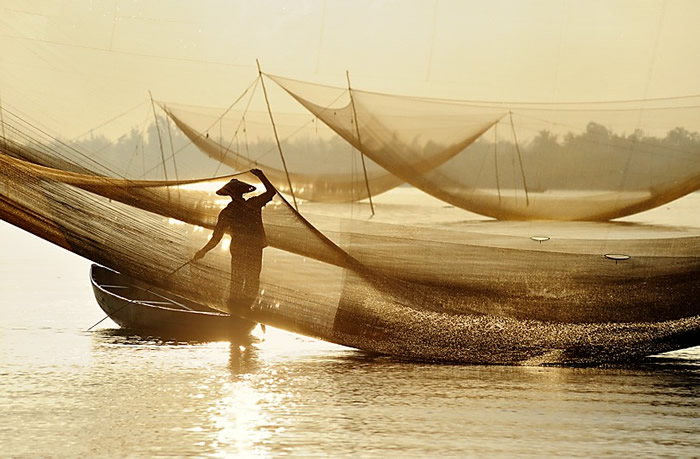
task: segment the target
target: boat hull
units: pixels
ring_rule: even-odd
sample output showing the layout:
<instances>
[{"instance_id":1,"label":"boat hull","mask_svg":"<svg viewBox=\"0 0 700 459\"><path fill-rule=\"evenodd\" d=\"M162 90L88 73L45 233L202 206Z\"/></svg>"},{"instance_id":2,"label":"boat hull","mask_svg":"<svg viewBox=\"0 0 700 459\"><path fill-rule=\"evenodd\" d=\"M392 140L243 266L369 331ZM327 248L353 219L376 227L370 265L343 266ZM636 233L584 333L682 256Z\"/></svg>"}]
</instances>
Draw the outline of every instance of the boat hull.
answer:
<instances>
[{"instance_id":1,"label":"boat hull","mask_svg":"<svg viewBox=\"0 0 700 459\"><path fill-rule=\"evenodd\" d=\"M138 281L99 265L93 264L90 271L90 276L94 295L99 306L110 318L122 328L171 338L190 338L214 340L225 340L247 335L255 327L256 323L225 314L181 297L142 285Z\"/></svg>"}]
</instances>

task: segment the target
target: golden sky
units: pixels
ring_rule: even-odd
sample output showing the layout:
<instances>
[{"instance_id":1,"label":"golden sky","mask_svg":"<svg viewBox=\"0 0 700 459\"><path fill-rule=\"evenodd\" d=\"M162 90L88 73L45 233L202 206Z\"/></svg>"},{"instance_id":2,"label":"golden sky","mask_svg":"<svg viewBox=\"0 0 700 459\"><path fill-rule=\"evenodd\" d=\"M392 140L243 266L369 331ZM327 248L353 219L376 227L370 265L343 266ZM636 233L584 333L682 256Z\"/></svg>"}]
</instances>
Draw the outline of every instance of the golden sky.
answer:
<instances>
[{"instance_id":1,"label":"golden sky","mask_svg":"<svg viewBox=\"0 0 700 459\"><path fill-rule=\"evenodd\" d=\"M67 137L75 136L148 99L148 89L159 100L203 105L226 106L256 78L255 58L261 59L263 71L338 86L345 86L345 69L349 70L356 88L396 93L462 99L532 101L578 101L630 99L700 94L700 2L691 0L579 0L483 0L308 0L304 1L164 0L0 0L0 96L4 105ZM272 94L272 104L283 103Z\"/></svg>"}]
</instances>

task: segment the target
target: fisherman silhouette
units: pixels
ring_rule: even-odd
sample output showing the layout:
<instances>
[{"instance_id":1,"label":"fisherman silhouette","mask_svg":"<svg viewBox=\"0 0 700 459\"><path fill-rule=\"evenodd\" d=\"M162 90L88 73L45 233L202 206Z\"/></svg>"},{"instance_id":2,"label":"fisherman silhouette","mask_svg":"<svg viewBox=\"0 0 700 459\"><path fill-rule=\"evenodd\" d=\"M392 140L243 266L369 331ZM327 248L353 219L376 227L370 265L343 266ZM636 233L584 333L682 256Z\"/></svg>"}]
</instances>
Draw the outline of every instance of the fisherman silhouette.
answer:
<instances>
[{"instance_id":1,"label":"fisherman silhouette","mask_svg":"<svg viewBox=\"0 0 700 459\"><path fill-rule=\"evenodd\" d=\"M276 190L261 170L253 168L250 172L261 180L266 190L263 194L246 199L242 196L256 190L254 186L236 179L232 179L223 187L215 192L218 195L231 197L231 201L220 213L211 238L193 257L193 261L200 259L209 251L217 246L225 233L229 233L231 237L230 250L231 260L229 308L248 308L256 298L258 291L262 260L263 249L267 246L266 236L262 220L262 208L274 197Z\"/></svg>"}]
</instances>

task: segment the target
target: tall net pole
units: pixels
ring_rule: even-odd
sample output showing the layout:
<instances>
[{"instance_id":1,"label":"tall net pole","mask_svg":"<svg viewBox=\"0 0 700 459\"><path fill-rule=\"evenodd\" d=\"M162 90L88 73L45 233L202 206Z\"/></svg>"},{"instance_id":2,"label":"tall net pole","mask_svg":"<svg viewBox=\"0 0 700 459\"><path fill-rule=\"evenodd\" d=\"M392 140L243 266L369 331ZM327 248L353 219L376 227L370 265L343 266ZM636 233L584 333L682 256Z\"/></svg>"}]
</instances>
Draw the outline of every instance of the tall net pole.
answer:
<instances>
[{"instance_id":1,"label":"tall net pole","mask_svg":"<svg viewBox=\"0 0 700 459\"><path fill-rule=\"evenodd\" d=\"M521 153L518 142L513 120L512 111L509 112L509 113L512 130L513 136L515 143L516 150L519 162L519 165L524 188L526 201L526 205L529 206L529 196L522 160Z\"/></svg>"},{"instance_id":2,"label":"tall net pole","mask_svg":"<svg viewBox=\"0 0 700 459\"><path fill-rule=\"evenodd\" d=\"M172 158L175 176L175 179L179 181L179 175L176 160L173 139L169 120L166 116L166 126L169 138L171 154L170 157Z\"/></svg>"},{"instance_id":3,"label":"tall net pole","mask_svg":"<svg viewBox=\"0 0 700 459\"><path fill-rule=\"evenodd\" d=\"M260 65L258 59L256 59L257 66L266 104L271 122L273 131L280 155L281 159L285 172L288 184L295 208L298 212L298 207L291 181L288 171L286 163L282 150L274 120L269 102L268 96L265 85L263 76Z\"/></svg>"},{"instance_id":4,"label":"tall net pole","mask_svg":"<svg viewBox=\"0 0 700 459\"><path fill-rule=\"evenodd\" d=\"M4 118L2 102L1 95L0 97L0 125L2 128L2 132L3 144L6 148L7 146L7 140L5 130Z\"/></svg>"},{"instance_id":5,"label":"tall net pole","mask_svg":"<svg viewBox=\"0 0 700 459\"><path fill-rule=\"evenodd\" d=\"M159 142L159 146L161 155L163 171L165 180L168 181L168 178L166 165L163 146L162 138L160 130L155 107L155 103L152 96L150 89L149 91L149 95L152 107L153 114L154 118L154 121L157 133Z\"/></svg>"},{"instance_id":6,"label":"tall net pole","mask_svg":"<svg viewBox=\"0 0 700 459\"><path fill-rule=\"evenodd\" d=\"M346 70L346 75L348 86L348 90L350 98L353 114L353 118L358 144L358 149L360 153L366 187L370 204L372 216L376 215L375 214L368 178L365 161L364 154L362 151L362 146L356 110L355 104L350 81L349 72L350 71Z\"/></svg>"},{"instance_id":7,"label":"tall net pole","mask_svg":"<svg viewBox=\"0 0 700 459\"><path fill-rule=\"evenodd\" d=\"M498 165L498 121L494 126L494 152L495 172L495 176L498 195L499 203L500 205L502 199L501 194L499 174Z\"/></svg>"}]
</instances>

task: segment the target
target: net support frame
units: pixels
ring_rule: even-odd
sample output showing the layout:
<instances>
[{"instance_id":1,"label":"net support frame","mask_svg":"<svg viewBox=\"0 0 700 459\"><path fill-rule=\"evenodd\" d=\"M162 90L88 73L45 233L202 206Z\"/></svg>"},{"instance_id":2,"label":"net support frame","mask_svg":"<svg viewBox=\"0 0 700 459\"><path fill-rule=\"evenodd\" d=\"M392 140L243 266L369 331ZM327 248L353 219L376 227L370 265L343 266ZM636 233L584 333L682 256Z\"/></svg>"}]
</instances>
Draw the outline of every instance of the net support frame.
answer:
<instances>
[{"instance_id":1,"label":"net support frame","mask_svg":"<svg viewBox=\"0 0 700 459\"><path fill-rule=\"evenodd\" d=\"M295 210L299 211L297 202L294 191L289 174L286 162L279 139L276 127L270 105L261 67L258 59L256 59L256 63L261 84L268 112L272 126L274 135L286 176L291 195L294 203Z\"/></svg>"},{"instance_id":2,"label":"net support frame","mask_svg":"<svg viewBox=\"0 0 700 459\"><path fill-rule=\"evenodd\" d=\"M498 164L498 148L497 150L498 142L498 125L499 121L494 126L494 156L495 176L498 195L499 206L502 202L502 198L501 193L499 173Z\"/></svg>"},{"instance_id":3,"label":"net support frame","mask_svg":"<svg viewBox=\"0 0 700 459\"><path fill-rule=\"evenodd\" d=\"M6 149L7 145L7 140L5 131L5 127L3 111L2 100L1 95L0 98L0 126L2 126L2 131L3 145Z\"/></svg>"},{"instance_id":4,"label":"net support frame","mask_svg":"<svg viewBox=\"0 0 700 459\"><path fill-rule=\"evenodd\" d=\"M353 117L358 145L358 150L360 153L366 187L372 215L374 217L375 212L371 193L368 178L364 154L362 150L362 145L358 122L356 109L348 70L346 70L346 76L349 96L353 113Z\"/></svg>"},{"instance_id":5,"label":"net support frame","mask_svg":"<svg viewBox=\"0 0 700 459\"><path fill-rule=\"evenodd\" d=\"M154 121L159 141L159 145L161 156L163 171L165 180L168 181L167 169L166 165L164 152L162 138L160 130L155 107L155 103L150 90L148 92L151 103L154 119ZM168 196L170 195L168 188Z\"/></svg>"},{"instance_id":6,"label":"net support frame","mask_svg":"<svg viewBox=\"0 0 700 459\"><path fill-rule=\"evenodd\" d=\"M520 171L524 189L526 202L526 206L529 206L529 193L523 166L521 153L514 124L512 111L509 111L510 122L512 130L515 146L518 158Z\"/></svg>"}]
</instances>

